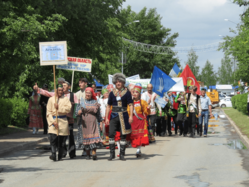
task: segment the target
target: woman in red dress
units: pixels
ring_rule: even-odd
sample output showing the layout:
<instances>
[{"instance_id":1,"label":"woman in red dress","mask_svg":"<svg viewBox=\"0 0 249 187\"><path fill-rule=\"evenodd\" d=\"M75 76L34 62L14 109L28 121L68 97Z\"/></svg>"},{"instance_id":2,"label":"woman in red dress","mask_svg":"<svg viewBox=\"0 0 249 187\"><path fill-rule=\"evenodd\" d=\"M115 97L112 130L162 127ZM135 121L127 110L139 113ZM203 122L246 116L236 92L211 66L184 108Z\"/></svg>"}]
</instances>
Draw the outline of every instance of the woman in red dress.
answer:
<instances>
[{"instance_id":1,"label":"woman in red dress","mask_svg":"<svg viewBox=\"0 0 249 187\"><path fill-rule=\"evenodd\" d=\"M146 121L147 115L151 114L150 113L150 106L146 101L142 100L141 99L141 91L142 87L140 83L137 83L134 88L133 94L134 104L133 122L131 125L132 132L130 136L131 143L132 147L137 148L136 156L139 158L141 157L141 146L144 146L149 145L148 131L147 126L147 119ZM129 110L129 105L127 110L128 112Z\"/></svg>"},{"instance_id":2,"label":"woman in red dress","mask_svg":"<svg viewBox=\"0 0 249 187\"><path fill-rule=\"evenodd\" d=\"M29 127L32 128L33 128L33 134L38 134L38 132L39 128L43 128L43 121L41 107L39 104L40 100L40 95L38 95L36 91L34 91L34 95L29 98L29 104L28 113L30 117L29 118Z\"/></svg>"}]
</instances>

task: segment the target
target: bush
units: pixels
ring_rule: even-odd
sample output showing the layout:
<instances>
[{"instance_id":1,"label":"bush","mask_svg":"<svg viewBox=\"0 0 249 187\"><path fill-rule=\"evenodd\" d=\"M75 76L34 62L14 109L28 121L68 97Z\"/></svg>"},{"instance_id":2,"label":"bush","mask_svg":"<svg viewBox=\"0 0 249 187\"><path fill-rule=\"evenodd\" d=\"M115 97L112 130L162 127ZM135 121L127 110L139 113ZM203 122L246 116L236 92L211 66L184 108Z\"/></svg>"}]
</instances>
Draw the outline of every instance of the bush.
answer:
<instances>
[{"instance_id":1,"label":"bush","mask_svg":"<svg viewBox=\"0 0 249 187\"><path fill-rule=\"evenodd\" d=\"M11 115L11 125L22 127L26 127L26 118L28 117L27 110L28 112L28 107L29 103L23 99L22 98L18 98L14 97L15 98L10 98L8 99L11 104L12 102L13 108Z\"/></svg>"},{"instance_id":2,"label":"bush","mask_svg":"<svg viewBox=\"0 0 249 187\"><path fill-rule=\"evenodd\" d=\"M0 110L0 129L2 128L6 128L7 126L11 124L11 116L13 108L12 103L10 102L6 99L0 98L0 107L1 105Z\"/></svg>"},{"instance_id":3,"label":"bush","mask_svg":"<svg viewBox=\"0 0 249 187\"><path fill-rule=\"evenodd\" d=\"M240 94L233 97L232 98L232 104L233 108L237 109L237 110L246 114L247 114L247 98L248 94L246 93L244 94Z\"/></svg>"}]
</instances>

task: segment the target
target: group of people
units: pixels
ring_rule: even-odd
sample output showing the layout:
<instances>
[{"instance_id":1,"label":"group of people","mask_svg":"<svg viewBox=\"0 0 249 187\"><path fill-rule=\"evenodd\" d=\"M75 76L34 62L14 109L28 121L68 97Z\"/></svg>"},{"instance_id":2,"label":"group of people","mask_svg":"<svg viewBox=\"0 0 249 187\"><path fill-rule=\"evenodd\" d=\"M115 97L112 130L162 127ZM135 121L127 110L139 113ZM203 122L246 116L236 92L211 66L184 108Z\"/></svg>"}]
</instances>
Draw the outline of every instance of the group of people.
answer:
<instances>
[{"instance_id":1,"label":"group of people","mask_svg":"<svg viewBox=\"0 0 249 187\"><path fill-rule=\"evenodd\" d=\"M29 113L30 115L30 127L34 127L33 134L45 123L42 119L42 115L45 111L47 126L51 149L51 155L49 158L54 161L61 160L68 152L71 159L76 158L76 147L82 148L87 160L92 159L97 161L97 149L103 145L109 144L110 154L109 161L115 159L116 144L118 148L118 156L120 160L125 161L125 151L128 144L137 149L135 156L139 159L142 155L141 147L146 146L156 141L154 136L166 136L168 129L168 135L172 136L172 132L171 118L174 123L175 134L187 136L188 132L193 138L196 126L202 136L202 122L204 118L204 136L207 136L208 120L209 115L212 115L210 99L205 94L205 89L200 96L196 94L197 87L188 88L191 93L182 92L177 94L171 92L165 93L163 98L167 103L163 108L156 102L157 94L153 92L153 85L148 84L146 92L142 93L142 84L131 84L125 87L126 79L125 75L117 72L113 77L113 87L112 83L102 90L102 95L98 96L92 87L87 87L88 82L86 78L79 78L79 84L80 90L76 93L70 92L70 82L62 78L59 78L57 88L54 92L50 92L46 89L39 88L36 83L33 88L35 94L30 97ZM75 143L73 130L75 124L78 128L77 137L77 147ZM40 99L42 96L49 98L46 103ZM69 136L68 148L66 145L66 141ZM41 113L40 106L44 106ZM58 157L55 155L58 149Z\"/></svg>"}]
</instances>

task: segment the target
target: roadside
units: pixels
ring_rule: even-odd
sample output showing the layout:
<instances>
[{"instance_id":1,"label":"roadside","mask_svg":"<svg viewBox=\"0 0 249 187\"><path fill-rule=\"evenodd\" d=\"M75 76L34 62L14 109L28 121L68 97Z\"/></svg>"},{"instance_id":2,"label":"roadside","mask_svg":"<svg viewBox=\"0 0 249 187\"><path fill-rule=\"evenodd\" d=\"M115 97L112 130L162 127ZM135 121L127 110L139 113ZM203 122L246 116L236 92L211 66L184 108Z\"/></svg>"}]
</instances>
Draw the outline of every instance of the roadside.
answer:
<instances>
[{"instance_id":1,"label":"roadside","mask_svg":"<svg viewBox=\"0 0 249 187\"><path fill-rule=\"evenodd\" d=\"M6 128L4 128L0 129L0 137L4 135L5 135L21 132L30 130L27 128L19 127L11 125L7 125L9 126Z\"/></svg>"},{"instance_id":2,"label":"roadside","mask_svg":"<svg viewBox=\"0 0 249 187\"><path fill-rule=\"evenodd\" d=\"M223 108L222 110L225 114L230 122L234 127L236 131L239 135L243 142L246 146L248 149L249 147L249 127L248 123L249 121L248 116L231 107L227 108Z\"/></svg>"}]
</instances>

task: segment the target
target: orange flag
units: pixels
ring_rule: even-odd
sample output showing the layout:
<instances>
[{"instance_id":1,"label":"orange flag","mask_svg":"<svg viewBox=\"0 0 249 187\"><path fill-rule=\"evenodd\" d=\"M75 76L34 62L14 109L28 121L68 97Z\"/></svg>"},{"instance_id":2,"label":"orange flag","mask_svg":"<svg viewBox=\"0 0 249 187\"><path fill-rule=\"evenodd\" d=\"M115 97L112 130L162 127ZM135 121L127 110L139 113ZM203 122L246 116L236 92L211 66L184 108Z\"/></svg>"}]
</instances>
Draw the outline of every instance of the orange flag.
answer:
<instances>
[{"instance_id":1,"label":"orange flag","mask_svg":"<svg viewBox=\"0 0 249 187\"><path fill-rule=\"evenodd\" d=\"M199 95L201 94L200 90L200 86L191 70L189 66L187 64L180 76L181 77L183 78L183 83L184 85L189 87L190 86L196 86L197 88L197 94Z\"/></svg>"}]
</instances>

